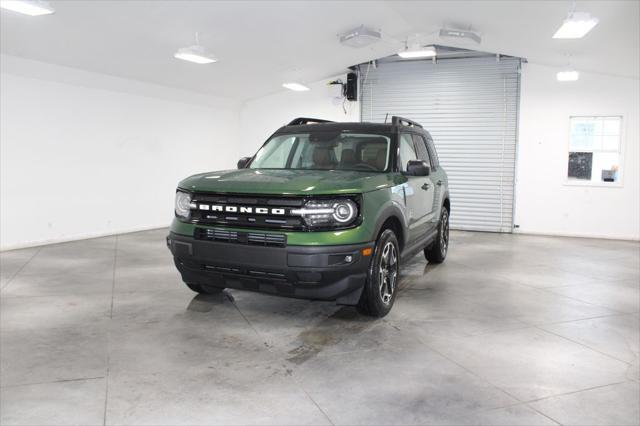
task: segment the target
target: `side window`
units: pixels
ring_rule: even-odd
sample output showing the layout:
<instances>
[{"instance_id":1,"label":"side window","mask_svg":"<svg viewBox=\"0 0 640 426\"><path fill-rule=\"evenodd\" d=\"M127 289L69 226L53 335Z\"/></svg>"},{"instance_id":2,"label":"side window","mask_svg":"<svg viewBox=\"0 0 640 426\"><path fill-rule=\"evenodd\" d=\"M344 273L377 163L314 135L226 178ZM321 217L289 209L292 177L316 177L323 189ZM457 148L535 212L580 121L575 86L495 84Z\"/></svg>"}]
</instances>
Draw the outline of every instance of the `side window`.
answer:
<instances>
[{"instance_id":1,"label":"side window","mask_svg":"<svg viewBox=\"0 0 640 426\"><path fill-rule=\"evenodd\" d=\"M439 166L439 158L436 151L434 143L432 138L428 138L427 143L427 145L430 155L434 169L437 169Z\"/></svg>"},{"instance_id":2,"label":"side window","mask_svg":"<svg viewBox=\"0 0 640 426\"><path fill-rule=\"evenodd\" d=\"M433 140L430 135L427 134L426 139L422 137L419 138L422 139L427 151L429 157L432 170L436 170L439 166L439 159L434 145ZM420 144L417 140L415 144Z\"/></svg>"},{"instance_id":3,"label":"side window","mask_svg":"<svg viewBox=\"0 0 640 426\"><path fill-rule=\"evenodd\" d=\"M400 144L399 143L400 153L400 161L399 168L402 172L406 172L407 163L412 160L417 160L418 158L414 146L411 134L402 133L399 138Z\"/></svg>"},{"instance_id":4,"label":"side window","mask_svg":"<svg viewBox=\"0 0 640 426\"><path fill-rule=\"evenodd\" d=\"M432 165L430 161L430 157L427 148L425 140L422 136L418 135L413 135L414 142L417 149L417 151L419 159L424 161L428 164Z\"/></svg>"}]
</instances>

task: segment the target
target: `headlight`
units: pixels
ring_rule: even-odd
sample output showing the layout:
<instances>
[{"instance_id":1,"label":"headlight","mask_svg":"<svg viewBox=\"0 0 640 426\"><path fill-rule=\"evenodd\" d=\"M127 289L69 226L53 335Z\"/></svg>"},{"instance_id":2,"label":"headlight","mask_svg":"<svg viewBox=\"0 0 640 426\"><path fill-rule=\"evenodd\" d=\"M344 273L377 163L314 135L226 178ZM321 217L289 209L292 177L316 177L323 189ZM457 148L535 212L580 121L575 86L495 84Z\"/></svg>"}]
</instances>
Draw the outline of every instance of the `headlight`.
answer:
<instances>
[{"instance_id":1,"label":"headlight","mask_svg":"<svg viewBox=\"0 0 640 426\"><path fill-rule=\"evenodd\" d=\"M188 220L190 216L191 200L191 194L177 190L175 198L175 214L179 217Z\"/></svg>"},{"instance_id":2,"label":"headlight","mask_svg":"<svg viewBox=\"0 0 640 426\"><path fill-rule=\"evenodd\" d=\"M347 226L353 223L358 216L358 207L356 203L349 199L335 199L331 200L312 200L307 202L302 209L293 209L290 214L302 216L307 226L316 228L321 227L340 227Z\"/></svg>"}]
</instances>

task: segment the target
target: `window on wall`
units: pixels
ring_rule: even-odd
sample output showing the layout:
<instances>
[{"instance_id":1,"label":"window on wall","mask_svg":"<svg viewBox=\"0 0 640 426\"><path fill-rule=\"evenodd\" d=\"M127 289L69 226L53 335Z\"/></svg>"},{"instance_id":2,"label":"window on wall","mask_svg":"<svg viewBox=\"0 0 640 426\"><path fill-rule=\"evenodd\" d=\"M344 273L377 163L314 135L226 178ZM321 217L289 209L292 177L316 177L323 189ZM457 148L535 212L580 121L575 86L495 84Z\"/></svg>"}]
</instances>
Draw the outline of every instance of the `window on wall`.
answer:
<instances>
[{"instance_id":1,"label":"window on wall","mask_svg":"<svg viewBox=\"0 0 640 426\"><path fill-rule=\"evenodd\" d=\"M568 182L600 183L605 184L620 182L621 175L622 153L621 141L622 117L618 116L575 116L570 118L570 136L568 162Z\"/></svg>"}]
</instances>

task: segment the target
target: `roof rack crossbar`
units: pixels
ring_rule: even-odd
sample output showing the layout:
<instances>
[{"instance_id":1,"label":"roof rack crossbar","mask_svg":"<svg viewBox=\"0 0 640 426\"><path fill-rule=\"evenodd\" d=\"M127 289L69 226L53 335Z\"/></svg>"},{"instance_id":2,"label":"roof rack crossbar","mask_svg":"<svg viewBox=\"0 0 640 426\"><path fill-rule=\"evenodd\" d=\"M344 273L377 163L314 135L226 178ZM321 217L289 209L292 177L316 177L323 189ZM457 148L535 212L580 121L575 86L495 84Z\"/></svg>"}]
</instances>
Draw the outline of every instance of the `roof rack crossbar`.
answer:
<instances>
[{"instance_id":1,"label":"roof rack crossbar","mask_svg":"<svg viewBox=\"0 0 640 426\"><path fill-rule=\"evenodd\" d=\"M303 117L298 117L293 120L286 125L290 126L295 125L300 125L326 123L331 123L334 121L320 119Z\"/></svg>"},{"instance_id":2,"label":"roof rack crossbar","mask_svg":"<svg viewBox=\"0 0 640 426\"><path fill-rule=\"evenodd\" d=\"M397 116L393 116L392 119L392 125L396 126L399 125L412 126L422 128L422 125L409 119Z\"/></svg>"}]
</instances>

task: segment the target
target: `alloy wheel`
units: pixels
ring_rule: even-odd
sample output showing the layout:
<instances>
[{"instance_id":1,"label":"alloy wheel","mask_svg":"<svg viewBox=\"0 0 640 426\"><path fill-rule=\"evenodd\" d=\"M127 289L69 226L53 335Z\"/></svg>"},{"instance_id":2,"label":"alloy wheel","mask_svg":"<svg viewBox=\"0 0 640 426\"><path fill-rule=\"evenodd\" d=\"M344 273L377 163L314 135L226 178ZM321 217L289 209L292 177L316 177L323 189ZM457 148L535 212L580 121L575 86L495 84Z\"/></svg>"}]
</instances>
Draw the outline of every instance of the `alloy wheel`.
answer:
<instances>
[{"instance_id":1,"label":"alloy wheel","mask_svg":"<svg viewBox=\"0 0 640 426\"><path fill-rule=\"evenodd\" d=\"M398 271L398 257L395 245L391 242L387 242L383 249L379 267L379 291L381 300L385 305L389 304L393 296L396 286Z\"/></svg>"},{"instance_id":2,"label":"alloy wheel","mask_svg":"<svg viewBox=\"0 0 640 426\"><path fill-rule=\"evenodd\" d=\"M441 253L444 258L448 250L449 236L449 220L448 211L444 208L442 215L441 222L440 243Z\"/></svg>"}]
</instances>

